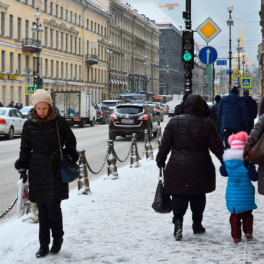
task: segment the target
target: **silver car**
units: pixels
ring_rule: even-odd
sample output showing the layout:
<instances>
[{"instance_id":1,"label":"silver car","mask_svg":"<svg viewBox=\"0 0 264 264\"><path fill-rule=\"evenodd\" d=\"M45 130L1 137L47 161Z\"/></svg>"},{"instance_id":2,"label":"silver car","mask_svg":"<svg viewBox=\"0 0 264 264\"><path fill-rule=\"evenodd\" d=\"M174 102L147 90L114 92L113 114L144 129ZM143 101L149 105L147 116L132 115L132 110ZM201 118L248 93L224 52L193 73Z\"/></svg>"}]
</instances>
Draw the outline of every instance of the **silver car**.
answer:
<instances>
[{"instance_id":1,"label":"silver car","mask_svg":"<svg viewBox=\"0 0 264 264\"><path fill-rule=\"evenodd\" d=\"M26 118L29 111L33 108L35 107L33 106L26 106L21 109L20 110L20 111L25 118Z\"/></svg>"},{"instance_id":2,"label":"silver car","mask_svg":"<svg viewBox=\"0 0 264 264\"><path fill-rule=\"evenodd\" d=\"M6 139L13 139L14 134L15 135L20 135L22 134L23 126L25 122L27 119L23 117L23 116L20 111L14 108L4 107L0 107L0 135L5 135Z\"/></svg>"}]
</instances>

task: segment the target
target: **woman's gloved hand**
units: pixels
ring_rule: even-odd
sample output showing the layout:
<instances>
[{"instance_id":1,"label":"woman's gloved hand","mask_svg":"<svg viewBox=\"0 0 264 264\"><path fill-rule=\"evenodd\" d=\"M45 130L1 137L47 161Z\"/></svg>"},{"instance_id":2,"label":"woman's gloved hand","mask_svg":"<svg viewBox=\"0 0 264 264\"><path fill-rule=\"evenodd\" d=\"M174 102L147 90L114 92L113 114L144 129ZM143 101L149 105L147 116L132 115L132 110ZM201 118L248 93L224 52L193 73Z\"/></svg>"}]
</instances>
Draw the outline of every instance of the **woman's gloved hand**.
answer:
<instances>
[{"instance_id":1,"label":"woman's gloved hand","mask_svg":"<svg viewBox=\"0 0 264 264\"><path fill-rule=\"evenodd\" d=\"M27 179L27 175L26 170L22 171L20 173L20 179L23 179L23 183L26 183Z\"/></svg>"},{"instance_id":2,"label":"woman's gloved hand","mask_svg":"<svg viewBox=\"0 0 264 264\"><path fill-rule=\"evenodd\" d=\"M72 160L70 156L66 154L63 155L63 160L61 162L61 167L62 169L67 167L69 163L70 164L72 161Z\"/></svg>"},{"instance_id":3,"label":"woman's gloved hand","mask_svg":"<svg viewBox=\"0 0 264 264\"><path fill-rule=\"evenodd\" d=\"M158 169L159 168L165 168L165 164L166 166L165 162L157 162Z\"/></svg>"}]
</instances>

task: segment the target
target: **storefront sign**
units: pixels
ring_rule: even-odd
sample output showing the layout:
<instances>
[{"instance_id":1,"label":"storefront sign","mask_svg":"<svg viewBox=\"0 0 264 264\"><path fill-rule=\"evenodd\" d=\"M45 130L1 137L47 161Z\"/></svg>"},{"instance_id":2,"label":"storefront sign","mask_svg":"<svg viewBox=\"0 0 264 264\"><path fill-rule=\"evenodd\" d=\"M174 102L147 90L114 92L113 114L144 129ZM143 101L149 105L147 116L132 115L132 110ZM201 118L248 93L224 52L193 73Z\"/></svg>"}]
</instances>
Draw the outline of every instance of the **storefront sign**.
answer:
<instances>
[{"instance_id":1,"label":"storefront sign","mask_svg":"<svg viewBox=\"0 0 264 264\"><path fill-rule=\"evenodd\" d=\"M8 79L11 80L17 80L17 75L8 75Z\"/></svg>"},{"instance_id":2,"label":"storefront sign","mask_svg":"<svg viewBox=\"0 0 264 264\"><path fill-rule=\"evenodd\" d=\"M69 81L68 80L67 85L80 86L84 86L84 83L72 82Z\"/></svg>"},{"instance_id":3,"label":"storefront sign","mask_svg":"<svg viewBox=\"0 0 264 264\"><path fill-rule=\"evenodd\" d=\"M43 77L43 83L48 84L53 84L53 80L48 79L44 79Z\"/></svg>"},{"instance_id":4,"label":"storefront sign","mask_svg":"<svg viewBox=\"0 0 264 264\"><path fill-rule=\"evenodd\" d=\"M55 85L60 86L64 86L65 84L65 82L63 81L57 81L56 80Z\"/></svg>"}]
</instances>

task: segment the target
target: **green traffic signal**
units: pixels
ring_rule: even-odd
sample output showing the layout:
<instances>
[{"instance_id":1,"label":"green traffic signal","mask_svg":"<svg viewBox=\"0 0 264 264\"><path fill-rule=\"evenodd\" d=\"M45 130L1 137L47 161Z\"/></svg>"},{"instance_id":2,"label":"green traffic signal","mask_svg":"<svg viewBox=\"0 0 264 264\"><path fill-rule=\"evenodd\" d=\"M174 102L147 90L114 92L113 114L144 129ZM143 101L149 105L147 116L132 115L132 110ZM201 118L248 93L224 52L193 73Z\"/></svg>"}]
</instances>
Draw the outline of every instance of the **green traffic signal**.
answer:
<instances>
[{"instance_id":1,"label":"green traffic signal","mask_svg":"<svg viewBox=\"0 0 264 264\"><path fill-rule=\"evenodd\" d=\"M34 88L37 88L37 84L34 84Z\"/></svg>"},{"instance_id":2,"label":"green traffic signal","mask_svg":"<svg viewBox=\"0 0 264 264\"><path fill-rule=\"evenodd\" d=\"M192 58L192 56L190 52L185 52L183 56L184 61L190 61Z\"/></svg>"}]
</instances>

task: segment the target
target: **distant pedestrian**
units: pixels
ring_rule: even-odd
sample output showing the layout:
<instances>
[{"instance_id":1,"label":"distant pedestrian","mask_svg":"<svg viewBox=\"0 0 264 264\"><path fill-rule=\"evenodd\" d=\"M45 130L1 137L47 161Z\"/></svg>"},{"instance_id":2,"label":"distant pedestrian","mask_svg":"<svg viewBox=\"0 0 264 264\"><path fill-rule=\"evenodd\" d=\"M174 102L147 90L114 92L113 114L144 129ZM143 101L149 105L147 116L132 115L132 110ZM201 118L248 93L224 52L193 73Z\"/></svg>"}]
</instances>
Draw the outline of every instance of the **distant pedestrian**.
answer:
<instances>
[{"instance_id":1,"label":"distant pedestrian","mask_svg":"<svg viewBox=\"0 0 264 264\"><path fill-rule=\"evenodd\" d=\"M12 100L9 106L9 107L14 108L14 102Z\"/></svg>"},{"instance_id":2,"label":"distant pedestrian","mask_svg":"<svg viewBox=\"0 0 264 264\"><path fill-rule=\"evenodd\" d=\"M200 95L189 95L182 107L182 114L174 117L169 121L164 131L161 145L156 158L157 166L160 168L165 167L165 162L169 154L170 157L164 173L165 192L172 196L172 203L174 230L174 236L176 240L182 240L182 234L183 218L187 210L189 202L192 211L193 229L194 234L204 233L205 229L202 225L203 214L206 203L206 194L215 191L216 179L215 168L210 155L209 150L223 163L222 158L224 148L213 123L209 118L209 108L207 104Z\"/></svg>"},{"instance_id":3,"label":"distant pedestrian","mask_svg":"<svg viewBox=\"0 0 264 264\"><path fill-rule=\"evenodd\" d=\"M20 104L16 103L15 108L19 110L19 105Z\"/></svg>"},{"instance_id":4,"label":"distant pedestrian","mask_svg":"<svg viewBox=\"0 0 264 264\"><path fill-rule=\"evenodd\" d=\"M3 105L0 101L0 107L3 107Z\"/></svg>"},{"instance_id":5,"label":"distant pedestrian","mask_svg":"<svg viewBox=\"0 0 264 264\"><path fill-rule=\"evenodd\" d=\"M248 162L244 162L243 155L244 148L248 137L246 132L240 132L230 136L228 139L231 149L226 149L223 158L225 163L220 168L221 176L228 176L226 192L226 205L228 210L231 214L230 218L231 234L234 242L241 242L241 219L243 223L242 228L245 234L246 238L253 238L253 218L252 211L257 208L255 201L255 189L251 182L252 181L258 181L258 174L254 165Z\"/></svg>"},{"instance_id":6,"label":"distant pedestrian","mask_svg":"<svg viewBox=\"0 0 264 264\"><path fill-rule=\"evenodd\" d=\"M257 107L257 103L250 95L249 97L249 92L248 90L244 90L242 99L243 99L246 105L248 113L248 121L247 132L249 135L254 126L254 120L257 116L258 106Z\"/></svg>"},{"instance_id":7,"label":"distant pedestrian","mask_svg":"<svg viewBox=\"0 0 264 264\"><path fill-rule=\"evenodd\" d=\"M38 89L32 96L32 102L34 107L29 111L27 120L24 124L22 132L20 152L19 158L15 163L15 168L19 170L20 174L20 178L23 178L23 182L29 181L29 198L32 203L37 203L39 214L39 237L40 247L36 254L37 258L44 257L49 253L54 254L59 252L62 246L64 233L63 228L63 224L61 208L61 201L69 198L69 189L68 184L61 182L61 168L65 168L69 163L77 161L79 156L76 150L76 139L72 131L64 117L59 116L59 110L56 106L52 106L52 100L50 94L46 91ZM52 232L53 244L49 251L50 237L50 231ZM60 143L63 150L63 159L61 159L60 152Z\"/></svg>"},{"instance_id":8,"label":"distant pedestrian","mask_svg":"<svg viewBox=\"0 0 264 264\"><path fill-rule=\"evenodd\" d=\"M221 100L219 104L217 112L218 118L221 123L222 128L224 135L225 142L225 146L226 148L230 148L228 141L228 139L230 135L238 133L240 131L247 131L248 121L248 115L246 106L244 102L239 96L239 91L237 87L237 85L235 85L231 90L229 95Z\"/></svg>"},{"instance_id":9,"label":"distant pedestrian","mask_svg":"<svg viewBox=\"0 0 264 264\"><path fill-rule=\"evenodd\" d=\"M19 110L23 108L23 104L21 103L19 107Z\"/></svg>"},{"instance_id":10,"label":"distant pedestrian","mask_svg":"<svg viewBox=\"0 0 264 264\"><path fill-rule=\"evenodd\" d=\"M174 116L176 115L180 115L181 113L181 108L184 103L186 100L189 94L184 94L184 95L180 104L176 105L175 109Z\"/></svg>"},{"instance_id":11,"label":"distant pedestrian","mask_svg":"<svg viewBox=\"0 0 264 264\"><path fill-rule=\"evenodd\" d=\"M220 137L222 142L224 141L224 139L223 132L221 127L221 123L218 118L217 114L217 110L220 102L221 101L221 97L220 95L216 95L214 99L216 103L212 106L210 108L210 114L209 118L212 120L215 126L219 136Z\"/></svg>"}]
</instances>

